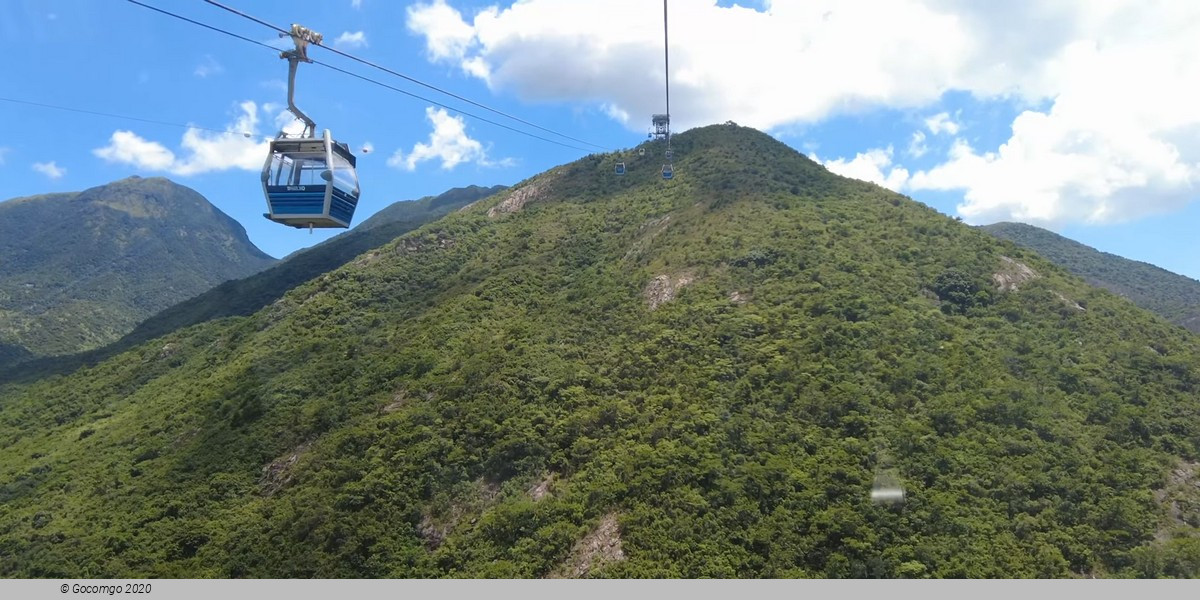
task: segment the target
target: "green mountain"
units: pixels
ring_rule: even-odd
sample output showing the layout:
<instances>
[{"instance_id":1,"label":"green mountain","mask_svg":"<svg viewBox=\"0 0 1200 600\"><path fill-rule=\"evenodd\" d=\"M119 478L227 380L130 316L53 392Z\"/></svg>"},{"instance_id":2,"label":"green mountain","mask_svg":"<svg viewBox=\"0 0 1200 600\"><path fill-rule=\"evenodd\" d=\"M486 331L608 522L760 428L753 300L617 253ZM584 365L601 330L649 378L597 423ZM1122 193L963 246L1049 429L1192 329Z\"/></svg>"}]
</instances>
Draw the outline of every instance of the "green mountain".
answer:
<instances>
[{"instance_id":1,"label":"green mountain","mask_svg":"<svg viewBox=\"0 0 1200 600\"><path fill-rule=\"evenodd\" d=\"M726 124L674 136L675 179L660 179L661 141L645 144L646 154L593 155L538 175L496 196L430 223L302 285L253 315L211 321L155 339L89 369L0 390L0 570L5 577L963 577L1192 576L1199 575L1200 339L1037 256L872 184L838 177L761 132ZM871 488L888 480L905 489L903 505L873 505ZM616 161L626 162L627 176L613 176Z\"/></svg>"},{"instance_id":2,"label":"green mountain","mask_svg":"<svg viewBox=\"0 0 1200 600\"><path fill-rule=\"evenodd\" d=\"M30 361L7 373L0 373L0 382L11 380L28 380L73 370L81 366L94 364L147 341L186 327L225 317L250 315L277 300L289 290L315 277L340 267L365 251L375 248L451 211L503 190L504 186L484 187L471 186L464 188L454 188L442 194L411 201L396 202L372 216L353 229L314 246L297 252L269 268L244 278L227 281L151 316L117 341L89 352ZM0 349L1 363L4 349Z\"/></svg>"},{"instance_id":3,"label":"green mountain","mask_svg":"<svg viewBox=\"0 0 1200 600\"><path fill-rule=\"evenodd\" d=\"M1104 288L1129 299L1136 304L1194 332L1200 333L1200 282L1147 263L1132 260L1098 250L1043 229L1022 223L1004 222L981 227L984 231L1033 250L1096 286Z\"/></svg>"},{"instance_id":4,"label":"green mountain","mask_svg":"<svg viewBox=\"0 0 1200 600\"><path fill-rule=\"evenodd\" d=\"M17 198L0 203L0 349L0 366L8 359L65 354L94 348L118 339L146 317L230 278L245 277L276 262L249 241L242 226L190 189L161 178L130 178L80 192Z\"/></svg>"},{"instance_id":5,"label":"green mountain","mask_svg":"<svg viewBox=\"0 0 1200 600\"><path fill-rule=\"evenodd\" d=\"M499 185L488 187L471 185L463 188L453 188L439 195L427 197L415 201L397 202L381 210L359 224L355 229L362 231L398 221L414 222L431 220L476 201L503 191L507 186Z\"/></svg>"}]
</instances>

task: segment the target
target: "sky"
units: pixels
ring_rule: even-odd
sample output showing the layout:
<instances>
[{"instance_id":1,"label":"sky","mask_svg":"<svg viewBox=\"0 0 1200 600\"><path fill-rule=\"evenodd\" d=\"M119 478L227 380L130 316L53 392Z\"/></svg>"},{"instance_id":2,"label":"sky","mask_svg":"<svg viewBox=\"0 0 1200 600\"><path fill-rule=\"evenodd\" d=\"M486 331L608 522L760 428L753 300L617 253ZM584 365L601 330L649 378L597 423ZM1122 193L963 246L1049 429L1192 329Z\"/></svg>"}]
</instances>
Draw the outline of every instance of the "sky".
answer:
<instances>
[{"instance_id":1,"label":"sky","mask_svg":"<svg viewBox=\"0 0 1200 600\"><path fill-rule=\"evenodd\" d=\"M1200 3L1169 0L1013 0L1006 2L956 2L948 0L670 0L671 129L676 132L727 120L761 129L839 174L879 183L973 225L1015 220L1047 228L1090 246L1200 279L1200 44ZM590 153L628 148L646 139L650 114L664 111L663 12L657 0L221 0L228 5L285 29L295 22L321 33L327 45L527 122L521 123L320 48L310 48L309 57L397 89L382 86L315 64L300 65L295 104L358 154L362 193L356 223L395 201L420 198L464 185L508 185ZM300 231L267 221L259 177L270 137L296 125L286 111L286 63L276 51L177 20L124 0L6 0L0 4L0 51L10 58L0 85L0 199L84 189L131 176L164 176L198 191L245 227L253 243L277 258L316 243L342 230ZM198 0L138 0L283 50L291 43L273 30ZM70 112L61 107L133 118Z\"/></svg>"}]
</instances>

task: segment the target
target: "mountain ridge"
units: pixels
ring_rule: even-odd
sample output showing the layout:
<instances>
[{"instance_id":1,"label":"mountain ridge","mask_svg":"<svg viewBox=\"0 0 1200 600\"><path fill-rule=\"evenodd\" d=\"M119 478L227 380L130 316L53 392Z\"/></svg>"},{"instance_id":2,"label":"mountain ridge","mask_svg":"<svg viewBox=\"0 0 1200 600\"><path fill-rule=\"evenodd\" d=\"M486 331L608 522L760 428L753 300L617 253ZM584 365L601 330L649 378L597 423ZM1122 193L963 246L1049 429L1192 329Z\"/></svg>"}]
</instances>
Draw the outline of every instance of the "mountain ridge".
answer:
<instances>
[{"instance_id":1,"label":"mountain ridge","mask_svg":"<svg viewBox=\"0 0 1200 600\"><path fill-rule=\"evenodd\" d=\"M277 300L283 293L301 283L342 265L357 256L452 210L501 190L504 186L483 187L469 186L416 200L396 202L350 230L314 246L300 250L267 268L244 278L231 279L149 316L120 338L106 345L84 353L52 357L25 362L20 369L0 374L0 382L35 379L56 373L65 373L84 365L90 365L149 340L205 321L234 316L246 316ZM29 359L18 352L11 360ZM0 363L5 359L0 352Z\"/></svg>"},{"instance_id":2,"label":"mountain ridge","mask_svg":"<svg viewBox=\"0 0 1200 600\"><path fill-rule=\"evenodd\" d=\"M1037 251L1092 284L1129 299L1140 306L1154 312L1175 323L1196 333L1200 333L1200 281L1167 270L1147 262L1138 261L1101 251L1041 228L1021 223L1002 222L981 227L988 233Z\"/></svg>"},{"instance_id":3,"label":"mountain ridge","mask_svg":"<svg viewBox=\"0 0 1200 600\"><path fill-rule=\"evenodd\" d=\"M276 261L252 244L242 226L193 190L161 178L144 179L136 176L77 192L31 196L0 202L0 310L8 325L0 330L0 343L23 347L32 355L54 355L89 349L115 339L143 318L168 305L194 295L230 277L250 274Z\"/></svg>"}]
</instances>

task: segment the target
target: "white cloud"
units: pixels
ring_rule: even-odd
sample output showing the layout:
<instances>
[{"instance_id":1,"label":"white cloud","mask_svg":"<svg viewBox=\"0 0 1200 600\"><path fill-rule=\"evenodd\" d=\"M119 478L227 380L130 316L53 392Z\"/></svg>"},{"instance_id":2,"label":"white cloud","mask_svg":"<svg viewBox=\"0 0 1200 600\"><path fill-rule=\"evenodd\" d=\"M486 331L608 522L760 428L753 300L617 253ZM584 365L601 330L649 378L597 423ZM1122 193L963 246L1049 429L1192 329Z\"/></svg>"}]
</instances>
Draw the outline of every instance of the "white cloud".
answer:
<instances>
[{"instance_id":1,"label":"white cloud","mask_svg":"<svg viewBox=\"0 0 1200 600\"><path fill-rule=\"evenodd\" d=\"M351 0L351 4L354 9L360 9L362 5L362 0Z\"/></svg>"},{"instance_id":2,"label":"white cloud","mask_svg":"<svg viewBox=\"0 0 1200 600\"><path fill-rule=\"evenodd\" d=\"M1129 0L1016 0L1001 3L916 0L873 2L765 0L761 10L719 6L712 0L671 5L672 122L677 130L730 119L765 130L817 122L832 116L882 108L940 112L943 94L962 91L979 101L1009 101L1028 109L1014 120L1011 137L1001 147L976 149L961 144L945 163L913 175L913 189L961 190L966 198L959 210L970 219L1027 218L1049 224L1067 222L1113 223L1176 208L1198 197L1192 187L1200 176L1200 63L1196 58L1195 32L1200 30L1200 3ZM631 130L644 131L651 113L662 111L662 16L660 8L644 0L523 0L464 14L443 0L431 0L408 8L407 27L424 38L428 58L483 81L496 93L511 93L528 102L589 102ZM949 111L925 122L929 135L959 136L962 122ZM924 139L909 148L918 157Z\"/></svg>"},{"instance_id":3,"label":"white cloud","mask_svg":"<svg viewBox=\"0 0 1200 600\"><path fill-rule=\"evenodd\" d=\"M830 171L839 175L871 182L895 191L900 191L908 181L909 171L900 165L892 166L893 148L890 146L885 149L871 149L864 153L859 153L852 159L848 160L840 158L822 162L814 153L813 159L822 164Z\"/></svg>"},{"instance_id":4,"label":"white cloud","mask_svg":"<svg viewBox=\"0 0 1200 600\"><path fill-rule=\"evenodd\" d=\"M432 3L411 5L407 10L407 27L412 32L425 35L428 55L433 60L453 59L463 61L467 50L475 42L476 33L475 29L463 21L461 13L441 0L436 0Z\"/></svg>"},{"instance_id":5,"label":"white cloud","mask_svg":"<svg viewBox=\"0 0 1200 600\"><path fill-rule=\"evenodd\" d=\"M925 143L926 137L923 131L915 131L912 135L910 143L907 152L909 155L915 158L919 158L927 153L928 149Z\"/></svg>"},{"instance_id":6,"label":"white cloud","mask_svg":"<svg viewBox=\"0 0 1200 600\"><path fill-rule=\"evenodd\" d=\"M960 125L952 120L947 112L942 112L925 119L925 123L927 127L933 135L938 135L944 132L950 135L957 135L960 130Z\"/></svg>"},{"instance_id":7,"label":"white cloud","mask_svg":"<svg viewBox=\"0 0 1200 600\"><path fill-rule=\"evenodd\" d=\"M112 134L108 145L93 150L94 155L109 162L132 165L140 169L162 171L184 176L237 168L245 170L256 171L261 169L268 150L268 144L257 135L258 109L253 101L244 101L239 106L241 114L229 128L231 132L215 133L193 128L187 129L180 142L182 155L178 155L161 143L145 139L131 131L119 130Z\"/></svg>"},{"instance_id":8,"label":"white cloud","mask_svg":"<svg viewBox=\"0 0 1200 600\"><path fill-rule=\"evenodd\" d=\"M953 79L956 58L970 49L970 35L957 26L953 15L941 14L910 0L854 6L833 0L811 2L765 2L765 11L697 2L675 5L671 16L672 112L677 129L729 120L765 129L800 121L813 122L841 110L893 104L916 106L939 97ZM409 30L424 37L429 60L450 64L488 83L494 91L510 91L532 101L585 101L614 108L606 113L634 115L626 125L639 131L648 125L649 114L663 111L662 10L643 0L526 0L505 8L491 7L467 17L444 0L434 0L409 7L407 23Z\"/></svg>"},{"instance_id":9,"label":"white cloud","mask_svg":"<svg viewBox=\"0 0 1200 600\"><path fill-rule=\"evenodd\" d=\"M66 174L66 169L61 167L57 166L55 161L45 162L36 162L32 164L32 169L51 179L58 179L62 177Z\"/></svg>"},{"instance_id":10,"label":"white cloud","mask_svg":"<svg viewBox=\"0 0 1200 600\"><path fill-rule=\"evenodd\" d=\"M628 123L630 120L630 116L628 112L616 105L611 103L604 103L601 108L605 114L615 121L624 124Z\"/></svg>"},{"instance_id":11,"label":"white cloud","mask_svg":"<svg viewBox=\"0 0 1200 600\"><path fill-rule=\"evenodd\" d=\"M211 55L205 55L199 65L195 68L194 73L197 77L206 78L213 75L219 75L224 71L223 66L218 63Z\"/></svg>"},{"instance_id":12,"label":"white cloud","mask_svg":"<svg viewBox=\"0 0 1200 600\"><path fill-rule=\"evenodd\" d=\"M460 164L473 162L482 166L508 166L512 164L511 158L498 161L490 160L482 144L467 135L462 117L451 116L444 109L428 107L425 114L433 126L428 143L417 143L407 155L398 149L387 161L388 166L414 171L418 163L430 160L440 159L442 168L449 170Z\"/></svg>"},{"instance_id":13,"label":"white cloud","mask_svg":"<svg viewBox=\"0 0 1200 600\"><path fill-rule=\"evenodd\" d=\"M963 190L964 199L957 210L972 223L1012 219L1054 227L1067 223L1109 224L1175 211L1198 198L1196 184L1200 182L1200 93L1200 65L1195 60L1194 41L1184 42L1171 35L1174 31L1200 28L1200 11L1193 9L1191 15L1176 15L1174 21L1151 27L1147 15L1123 15L1129 29L1144 37L1122 43L1081 41L1066 45L1047 68L1063 78L1049 109L1024 111L1013 121L1011 137L994 152L980 152L959 141L944 164L913 176L913 189Z\"/></svg>"},{"instance_id":14,"label":"white cloud","mask_svg":"<svg viewBox=\"0 0 1200 600\"><path fill-rule=\"evenodd\" d=\"M355 32L343 32L334 42L334 46L341 48L350 48L350 49L366 47L367 43L365 32L361 31Z\"/></svg>"}]
</instances>

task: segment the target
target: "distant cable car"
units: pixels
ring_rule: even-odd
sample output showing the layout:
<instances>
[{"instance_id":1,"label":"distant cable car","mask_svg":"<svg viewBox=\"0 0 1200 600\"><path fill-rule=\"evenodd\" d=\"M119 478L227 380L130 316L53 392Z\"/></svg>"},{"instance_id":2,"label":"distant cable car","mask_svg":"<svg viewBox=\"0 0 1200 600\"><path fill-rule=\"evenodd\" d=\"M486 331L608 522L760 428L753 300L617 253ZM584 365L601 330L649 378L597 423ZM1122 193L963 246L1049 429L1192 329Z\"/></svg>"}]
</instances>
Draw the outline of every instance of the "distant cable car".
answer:
<instances>
[{"instance_id":1,"label":"distant cable car","mask_svg":"<svg viewBox=\"0 0 1200 600\"><path fill-rule=\"evenodd\" d=\"M625 174L626 170L624 162L620 162L616 164L615 171L616 175L620 176Z\"/></svg>"},{"instance_id":2,"label":"distant cable car","mask_svg":"<svg viewBox=\"0 0 1200 600\"><path fill-rule=\"evenodd\" d=\"M289 62L288 107L294 116L306 125L299 136L289 135L282 131L270 143L269 152L261 177L269 212L263 215L272 221L299 228L349 228L360 196L360 189L356 171L356 159L347 145L335 141L327 129L320 138L315 136L316 124L296 107L293 100L295 76L299 61L311 62L306 55L307 43L321 43L322 35L294 24L290 34L296 46L295 50L280 53Z\"/></svg>"},{"instance_id":3,"label":"distant cable car","mask_svg":"<svg viewBox=\"0 0 1200 600\"><path fill-rule=\"evenodd\" d=\"M668 162L674 161L673 160L673 150L669 148L665 151L665 157Z\"/></svg>"},{"instance_id":4,"label":"distant cable car","mask_svg":"<svg viewBox=\"0 0 1200 600\"><path fill-rule=\"evenodd\" d=\"M663 179L668 180L673 179L673 166L670 164L665 164L662 168L661 174Z\"/></svg>"},{"instance_id":5,"label":"distant cable car","mask_svg":"<svg viewBox=\"0 0 1200 600\"><path fill-rule=\"evenodd\" d=\"M638 151L639 156L644 156L645 154L645 148L639 148Z\"/></svg>"}]
</instances>

